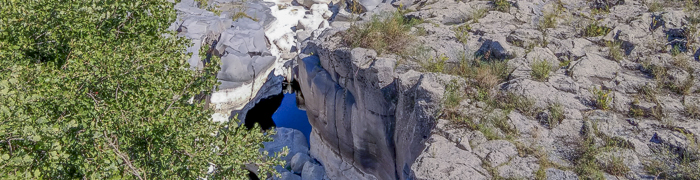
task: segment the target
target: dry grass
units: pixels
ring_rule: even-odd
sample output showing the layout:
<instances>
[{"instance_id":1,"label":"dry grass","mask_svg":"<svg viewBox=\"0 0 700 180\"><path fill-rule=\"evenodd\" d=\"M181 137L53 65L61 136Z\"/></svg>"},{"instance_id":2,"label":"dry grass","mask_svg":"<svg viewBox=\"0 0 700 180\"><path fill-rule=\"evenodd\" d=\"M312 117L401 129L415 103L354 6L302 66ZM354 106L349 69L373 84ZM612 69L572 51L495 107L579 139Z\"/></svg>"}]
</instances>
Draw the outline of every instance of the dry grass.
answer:
<instances>
[{"instance_id":1,"label":"dry grass","mask_svg":"<svg viewBox=\"0 0 700 180\"><path fill-rule=\"evenodd\" d=\"M388 52L393 53L399 53L404 51L410 45L414 38L410 33L410 28L415 25L421 23L420 20L406 18L399 11L386 15L379 15L372 17L371 21L367 23L357 25L357 24L352 25L343 35L343 43L352 47L361 47L375 50L380 54Z\"/></svg>"},{"instance_id":2,"label":"dry grass","mask_svg":"<svg viewBox=\"0 0 700 180\"><path fill-rule=\"evenodd\" d=\"M603 163L603 169L608 173L612 175L619 176L624 176L628 171L629 173L630 169L627 165L624 164L622 158L616 156L612 156L607 162Z\"/></svg>"}]
</instances>

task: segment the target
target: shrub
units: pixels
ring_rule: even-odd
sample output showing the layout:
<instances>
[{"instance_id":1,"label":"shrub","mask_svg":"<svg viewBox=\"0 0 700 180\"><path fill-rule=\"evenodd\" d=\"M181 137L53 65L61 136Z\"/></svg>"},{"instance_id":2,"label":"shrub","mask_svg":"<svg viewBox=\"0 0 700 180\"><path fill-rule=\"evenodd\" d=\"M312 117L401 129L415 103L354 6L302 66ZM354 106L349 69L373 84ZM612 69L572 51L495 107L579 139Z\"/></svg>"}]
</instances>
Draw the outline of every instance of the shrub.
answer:
<instances>
[{"instance_id":1,"label":"shrub","mask_svg":"<svg viewBox=\"0 0 700 180\"><path fill-rule=\"evenodd\" d=\"M610 92L609 90L603 90L597 88L597 87L593 89L592 88L591 92L594 96L594 102L596 107L602 110L607 110L609 109L609 105L611 101L611 97L609 96Z\"/></svg>"},{"instance_id":2,"label":"shrub","mask_svg":"<svg viewBox=\"0 0 700 180\"><path fill-rule=\"evenodd\" d=\"M540 81L546 81L552 68L550 64L546 61L542 60L535 60L535 61L531 66L532 72L531 70L531 75L535 80Z\"/></svg>"},{"instance_id":3,"label":"shrub","mask_svg":"<svg viewBox=\"0 0 700 180\"><path fill-rule=\"evenodd\" d=\"M584 36L589 37L603 36L609 33L612 29L598 24L598 22L595 22L590 24L584 29L583 34Z\"/></svg>"},{"instance_id":4,"label":"shrub","mask_svg":"<svg viewBox=\"0 0 700 180\"><path fill-rule=\"evenodd\" d=\"M213 111L205 109L206 102L200 95L211 93L217 84L216 74L219 70L219 60L215 55L200 69L190 70L185 51L191 41L176 36L175 32L165 30L177 16L172 3L165 0L125 1L102 1L80 0L71 1L43 0L39 1L3 1L0 6L0 69L0 179L195 179L200 178L223 179L245 179L249 172L242 167L248 164L257 164L261 176L276 172L272 167L284 163L259 151L263 146L262 142L272 140L269 136L273 131L264 132L258 128L248 129L234 120L224 123L210 121ZM210 164L217 168L208 174Z\"/></svg>"},{"instance_id":5,"label":"shrub","mask_svg":"<svg viewBox=\"0 0 700 180\"><path fill-rule=\"evenodd\" d=\"M367 48L376 50L380 54L384 53L384 52L397 53L404 51L411 43L414 38L410 33L410 28L417 24L421 23L420 19L406 18L399 11L386 15L375 15L369 22L362 24L353 24L344 34L342 40L346 46Z\"/></svg>"}]
</instances>

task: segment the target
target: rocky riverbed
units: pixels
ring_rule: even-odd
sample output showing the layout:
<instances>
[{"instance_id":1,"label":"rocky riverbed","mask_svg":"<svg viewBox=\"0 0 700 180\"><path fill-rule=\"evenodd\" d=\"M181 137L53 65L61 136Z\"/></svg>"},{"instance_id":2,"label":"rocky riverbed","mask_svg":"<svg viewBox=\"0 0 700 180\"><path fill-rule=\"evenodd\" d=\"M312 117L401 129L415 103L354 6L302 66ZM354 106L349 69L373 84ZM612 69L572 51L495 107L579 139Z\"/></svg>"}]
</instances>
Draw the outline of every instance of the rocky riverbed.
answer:
<instances>
[{"instance_id":1,"label":"rocky riverbed","mask_svg":"<svg viewBox=\"0 0 700 180\"><path fill-rule=\"evenodd\" d=\"M181 12L172 28L193 41L192 53L207 45L222 61L219 91L211 95L212 106L218 111L213 120L228 120L234 113L244 120L247 111L263 99L283 92L283 82L298 82L304 106L313 129L309 138L294 129L279 128L274 142L267 143L265 150L276 153L285 145L290 148L286 167L278 167L282 179L594 179L700 178L700 141L700 38L697 30L700 23L700 6L697 1L594 0L590 1L553 0L481 1L404 0L387 2L369 0L351 1L255 1L211 0L204 6L198 2L184 0L175 7ZM400 15L401 23L411 21L405 35L407 48L395 52L349 43L348 36L359 27L393 13ZM196 55L189 61L194 69L200 65L202 58Z\"/></svg>"}]
</instances>

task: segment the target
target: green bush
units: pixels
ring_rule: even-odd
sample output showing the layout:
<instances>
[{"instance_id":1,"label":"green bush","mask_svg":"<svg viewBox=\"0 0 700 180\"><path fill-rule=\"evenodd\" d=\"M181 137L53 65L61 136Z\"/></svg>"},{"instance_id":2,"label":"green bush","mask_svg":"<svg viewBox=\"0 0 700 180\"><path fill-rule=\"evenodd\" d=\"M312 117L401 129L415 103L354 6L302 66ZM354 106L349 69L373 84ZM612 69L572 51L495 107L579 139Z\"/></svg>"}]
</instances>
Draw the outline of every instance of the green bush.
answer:
<instances>
[{"instance_id":1,"label":"green bush","mask_svg":"<svg viewBox=\"0 0 700 180\"><path fill-rule=\"evenodd\" d=\"M237 126L237 122L219 123L210 121L212 110L205 110L201 95L210 93L217 83L216 74L219 69L218 59L214 57L200 70L190 70L185 51L189 41L166 30L176 15L173 4L164 0L130 1L92 1L82 0L70 1L45 0L41 1L4 1L0 3L0 104L0 179L195 179L205 177L215 179L243 179L249 172L242 168L245 164L258 164L262 176L275 171L271 168L282 163L259 152L263 141L270 141L269 133L262 133L259 128L250 130ZM217 168L213 173L207 173L211 164Z\"/></svg>"},{"instance_id":2,"label":"green bush","mask_svg":"<svg viewBox=\"0 0 700 180\"><path fill-rule=\"evenodd\" d=\"M587 37L592 37L603 36L609 33L612 29L598 24L599 23L595 22L590 24L584 29L583 35Z\"/></svg>"},{"instance_id":3,"label":"green bush","mask_svg":"<svg viewBox=\"0 0 700 180\"><path fill-rule=\"evenodd\" d=\"M610 92L609 90L603 90L596 88L595 88L591 90L591 93L593 93L595 99L594 100L596 107L602 110L608 110L611 102L611 97L609 96Z\"/></svg>"},{"instance_id":4,"label":"green bush","mask_svg":"<svg viewBox=\"0 0 700 180\"><path fill-rule=\"evenodd\" d=\"M550 64L546 61L542 60L535 60L535 61L531 66L532 72L531 70L531 75L533 78L534 79L538 81L546 81L549 76L550 73L552 68Z\"/></svg>"}]
</instances>

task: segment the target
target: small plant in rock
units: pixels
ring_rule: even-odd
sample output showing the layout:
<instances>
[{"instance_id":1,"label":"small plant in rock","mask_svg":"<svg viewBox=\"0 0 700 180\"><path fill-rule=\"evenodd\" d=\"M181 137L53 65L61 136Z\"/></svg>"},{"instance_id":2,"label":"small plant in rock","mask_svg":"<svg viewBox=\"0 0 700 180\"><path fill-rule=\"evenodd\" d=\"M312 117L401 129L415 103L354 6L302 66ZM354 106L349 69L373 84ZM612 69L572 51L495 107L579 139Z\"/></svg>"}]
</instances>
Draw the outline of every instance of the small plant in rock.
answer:
<instances>
[{"instance_id":1,"label":"small plant in rock","mask_svg":"<svg viewBox=\"0 0 700 180\"><path fill-rule=\"evenodd\" d=\"M624 55L622 49L622 42L618 41L613 41L609 42L606 42L606 46L607 46L609 51L608 54L609 58L610 58L618 62L622 60Z\"/></svg>"},{"instance_id":2,"label":"small plant in rock","mask_svg":"<svg viewBox=\"0 0 700 180\"><path fill-rule=\"evenodd\" d=\"M460 87L457 82L458 81L452 81L451 83L447 85L446 89L445 98L445 105L446 109L450 110L456 108L459 104L464 98L462 91L460 91Z\"/></svg>"},{"instance_id":3,"label":"small plant in rock","mask_svg":"<svg viewBox=\"0 0 700 180\"><path fill-rule=\"evenodd\" d=\"M506 13L510 11L511 3L507 0L491 0L494 6L494 10L500 11L502 12L506 12Z\"/></svg>"},{"instance_id":4,"label":"small plant in rock","mask_svg":"<svg viewBox=\"0 0 700 180\"><path fill-rule=\"evenodd\" d=\"M432 58L428 59L428 61L424 63L423 64L424 69L428 71L429 72L444 72L445 70L445 64L448 59L449 61L449 57L448 57L443 54L441 54L436 58Z\"/></svg>"},{"instance_id":5,"label":"small plant in rock","mask_svg":"<svg viewBox=\"0 0 700 180\"><path fill-rule=\"evenodd\" d=\"M548 123L550 128L554 128L555 127L563 121L565 117L564 114L564 109L562 105L560 104L550 104L548 108L550 114L548 119L549 121Z\"/></svg>"},{"instance_id":6,"label":"small plant in rock","mask_svg":"<svg viewBox=\"0 0 700 180\"><path fill-rule=\"evenodd\" d=\"M550 64L546 61L542 60L535 60L535 61L531 66L532 72L531 70L531 75L533 78L534 79L538 81L546 81L549 76L550 72L552 68Z\"/></svg>"},{"instance_id":7,"label":"small plant in rock","mask_svg":"<svg viewBox=\"0 0 700 180\"><path fill-rule=\"evenodd\" d=\"M688 117L696 119L700 119L700 107L697 106L699 105L691 104L685 104L685 113Z\"/></svg>"},{"instance_id":8,"label":"small plant in rock","mask_svg":"<svg viewBox=\"0 0 700 180\"><path fill-rule=\"evenodd\" d=\"M604 165L604 170L608 173L612 175L619 176L624 176L628 171L629 173L630 169L627 165L624 164L622 158L615 156L611 156L609 161L607 161Z\"/></svg>"},{"instance_id":9,"label":"small plant in rock","mask_svg":"<svg viewBox=\"0 0 700 180\"><path fill-rule=\"evenodd\" d=\"M610 108L609 106L611 102L610 91L608 90L603 90L596 87L592 89L591 92L593 94L594 98L593 102L594 102L596 107L599 109L603 110L607 110Z\"/></svg>"},{"instance_id":10,"label":"small plant in rock","mask_svg":"<svg viewBox=\"0 0 700 180\"><path fill-rule=\"evenodd\" d=\"M659 4L659 0L649 0L652 2L647 1L646 5L647 5L649 13L650 12L659 12L664 10L664 8L660 2Z\"/></svg>"},{"instance_id":11,"label":"small plant in rock","mask_svg":"<svg viewBox=\"0 0 700 180\"><path fill-rule=\"evenodd\" d=\"M646 116L645 110L638 107L637 107L640 103L638 98L635 97L635 98L631 104L631 106L629 110L629 116L637 118L638 117L642 117Z\"/></svg>"},{"instance_id":12,"label":"small plant in rock","mask_svg":"<svg viewBox=\"0 0 700 180\"><path fill-rule=\"evenodd\" d=\"M540 30L544 30L548 28L553 28L555 27L557 23L557 19L558 13L556 12L545 12L541 20L538 25L538 27Z\"/></svg>"},{"instance_id":13,"label":"small plant in rock","mask_svg":"<svg viewBox=\"0 0 700 180\"><path fill-rule=\"evenodd\" d=\"M465 24L458 26L455 28L453 30L458 41L462 43L463 44L467 44L469 35L470 30L471 32L471 28L468 23L467 25L465 22Z\"/></svg>"},{"instance_id":14,"label":"small plant in rock","mask_svg":"<svg viewBox=\"0 0 700 180\"><path fill-rule=\"evenodd\" d=\"M471 12L470 19L477 23L479 22L479 19L483 18L487 14L489 10L486 8L480 8Z\"/></svg>"},{"instance_id":15,"label":"small plant in rock","mask_svg":"<svg viewBox=\"0 0 700 180\"><path fill-rule=\"evenodd\" d=\"M345 44L352 47L361 47L375 50L380 54L385 52L398 53L403 51L410 45L413 38L410 33L410 28L417 24L421 23L420 19L406 18L399 11L386 15L375 15L368 23L356 25L352 25L344 34L342 39Z\"/></svg>"},{"instance_id":16,"label":"small plant in rock","mask_svg":"<svg viewBox=\"0 0 700 180\"><path fill-rule=\"evenodd\" d=\"M676 56L682 53L682 51L680 45L673 45L670 51L670 54L675 57Z\"/></svg>"},{"instance_id":17,"label":"small plant in rock","mask_svg":"<svg viewBox=\"0 0 700 180\"><path fill-rule=\"evenodd\" d=\"M583 32L583 35L587 37L592 37L603 36L607 34L611 31L611 28L606 27L599 24L597 23L599 22L596 22L592 23L587 26L586 27Z\"/></svg>"}]
</instances>

